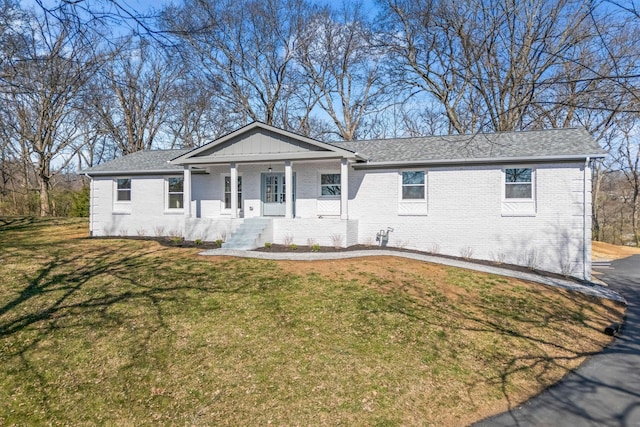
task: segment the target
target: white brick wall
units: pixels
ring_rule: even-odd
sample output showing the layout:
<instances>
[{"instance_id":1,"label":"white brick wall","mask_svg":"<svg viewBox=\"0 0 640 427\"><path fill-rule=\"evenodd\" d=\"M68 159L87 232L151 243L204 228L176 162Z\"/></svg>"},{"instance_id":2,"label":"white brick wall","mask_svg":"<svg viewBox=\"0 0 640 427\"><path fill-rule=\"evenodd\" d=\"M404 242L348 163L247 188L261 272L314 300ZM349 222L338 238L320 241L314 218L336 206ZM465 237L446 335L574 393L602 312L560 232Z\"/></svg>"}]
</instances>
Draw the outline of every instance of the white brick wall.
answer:
<instances>
[{"instance_id":1,"label":"white brick wall","mask_svg":"<svg viewBox=\"0 0 640 427\"><path fill-rule=\"evenodd\" d=\"M461 256L518 264L578 276L582 276L583 198L584 172L582 163L530 166L535 169L535 209L530 216L507 216L503 199L504 176L502 167L488 166L427 168L427 188L426 215L422 208L412 211L402 208L400 201L400 170L350 170L349 189L349 221L342 221L336 216L319 217L319 171L339 171L339 161L314 162L293 162L297 189L294 219L274 221L272 243L282 243L285 235L291 235L297 245L306 245L309 237L321 245L333 245L331 235L342 235L344 246L356 244L375 244L376 232L392 227L388 245ZM231 220L229 211L224 211L222 177L230 172L228 167L211 167L208 174L193 174L192 211L194 218L186 220L181 211L170 212L165 209L165 176L132 177L131 204L114 204L115 178L94 178L92 197L92 235L137 235L178 234L190 239L214 240L231 233L243 220ZM260 175L271 165L273 172L284 172L284 163L239 166L238 171L243 180L243 217L261 216L261 188ZM590 192L587 196L587 248L590 255Z\"/></svg>"},{"instance_id":2,"label":"white brick wall","mask_svg":"<svg viewBox=\"0 0 640 427\"><path fill-rule=\"evenodd\" d=\"M456 256L469 255L473 258L491 260L523 265L545 270L581 276L582 272L582 253L583 213L582 198L583 172L581 164L564 165L542 165L532 166L535 170L536 211L534 216L502 216L502 203L504 179L501 167L479 166L463 168L445 167L427 169L428 215L398 216L399 171L353 171L350 186L350 218L359 220L359 242L364 243L375 238L377 232L392 227L388 245L429 251Z\"/></svg>"}]
</instances>

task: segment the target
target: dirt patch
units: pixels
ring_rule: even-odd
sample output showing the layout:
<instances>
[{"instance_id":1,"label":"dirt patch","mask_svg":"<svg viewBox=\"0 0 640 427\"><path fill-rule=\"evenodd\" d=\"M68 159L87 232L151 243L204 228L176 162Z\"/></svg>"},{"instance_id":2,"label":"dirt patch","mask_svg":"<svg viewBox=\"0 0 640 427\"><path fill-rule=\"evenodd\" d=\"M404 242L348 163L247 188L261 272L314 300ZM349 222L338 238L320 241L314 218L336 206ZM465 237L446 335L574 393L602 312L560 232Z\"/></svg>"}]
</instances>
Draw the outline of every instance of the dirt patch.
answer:
<instances>
[{"instance_id":1,"label":"dirt patch","mask_svg":"<svg viewBox=\"0 0 640 427\"><path fill-rule=\"evenodd\" d=\"M636 254L640 254L640 248L627 246L615 245L610 244L602 242L594 241L592 243L592 259L596 260L605 259L613 260L625 258Z\"/></svg>"}]
</instances>

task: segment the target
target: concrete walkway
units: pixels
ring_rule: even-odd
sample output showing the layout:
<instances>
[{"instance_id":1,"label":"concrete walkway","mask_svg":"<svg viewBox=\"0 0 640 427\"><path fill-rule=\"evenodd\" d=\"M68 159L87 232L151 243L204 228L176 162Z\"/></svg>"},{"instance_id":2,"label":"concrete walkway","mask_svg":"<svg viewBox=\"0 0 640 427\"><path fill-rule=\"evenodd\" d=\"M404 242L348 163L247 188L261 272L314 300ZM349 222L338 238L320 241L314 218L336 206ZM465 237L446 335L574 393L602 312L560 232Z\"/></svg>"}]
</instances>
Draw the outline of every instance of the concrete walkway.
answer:
<instances>
[{"instance_id":1,"label":"concrete walkway","mask_svg":"<svg viewBox=\"0 0 640 427\"><path fill-rule=\"evenodd\" d=\"M627 258L611 262L611 268L602 268L603 278L610 287L624 296L628 302L626 318L621 332L603 352L589 358L574 372L568 375L560 382L529 401L504 413L477 423L475 426L567 426L575 427L592 426L640 426L640 254Z\"/></svg>"},{"instance_id":2,"label":"concrete walkway","mask_svg":"<svg viewBox=\"0 0 640 427\"><path fill-rule=\"evenodd\" d=\"M278 260L293 260L308 261L353 258L372 256L394 256L432 263L478 271L493 274L517 278L560 288L567 289L602 298L624 302L624 298L618 293L607 287L596 284L581 284L574 281L548 277L533 273L525 272L437 256L390 250L373 250L334 252L270 252L223 249L216 249L202 252L201 255L220 256L227 256Z\"/></svg>"}]
</instances>

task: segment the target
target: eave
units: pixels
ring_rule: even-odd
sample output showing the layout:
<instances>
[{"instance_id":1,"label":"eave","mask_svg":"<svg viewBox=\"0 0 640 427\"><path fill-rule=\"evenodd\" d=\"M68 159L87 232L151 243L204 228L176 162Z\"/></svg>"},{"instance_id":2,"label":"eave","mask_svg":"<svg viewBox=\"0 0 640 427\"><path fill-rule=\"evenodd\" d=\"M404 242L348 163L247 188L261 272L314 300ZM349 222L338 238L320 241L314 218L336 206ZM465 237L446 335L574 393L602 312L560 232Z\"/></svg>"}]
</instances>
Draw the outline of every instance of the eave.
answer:
<instances>
[{"instance_id":1,"label":"eave","mask_svg":"<svg viewBox=\"0 0 640 427\"><path fill-rule=\"evenodd\" d=\"M387 161L383 162L369 161L362 163L353 163L354 169L376 169L397 168L423 166L449 166L462 165L466 166L494 164L512 164L525 163L532 164L553 162L554 163L582 162L588 159L605 158L606 154L599 153L595 154L571 155L533 156L519 157L489 158L473 158L451 159L418 160L412 161Z\"/></svg>"}]
</instances>

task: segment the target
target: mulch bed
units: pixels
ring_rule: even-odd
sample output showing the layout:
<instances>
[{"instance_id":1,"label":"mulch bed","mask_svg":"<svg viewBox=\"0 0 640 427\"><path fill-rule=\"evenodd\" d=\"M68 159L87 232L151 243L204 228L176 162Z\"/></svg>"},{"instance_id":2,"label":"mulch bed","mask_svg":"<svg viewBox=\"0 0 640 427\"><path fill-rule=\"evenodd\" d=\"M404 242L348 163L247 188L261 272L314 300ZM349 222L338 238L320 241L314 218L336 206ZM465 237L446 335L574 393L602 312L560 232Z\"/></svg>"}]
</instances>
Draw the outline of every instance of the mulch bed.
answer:
<instances>
[{"instance_id":1,"label":"mulch bed","mask_svg":"<svg viewBox=\"0 0 640 427\"><path fill-rule=\"evenodd\" d=\"M422 251L403 248L391 247L384 247L373 245L353 245L345 248L329 246L322 246L318 249L311 246L301 245L295 247L278 244L271 244L270 247L262 247L254 249L254 251L263 252L286 253L298 253L311 252L324 253L347 252L376 250L411 253L467 262L482 265L497 267L522 272L531 273L546 277L573 281L582 284L591 284L591 282L573 277L565 276L561 274L537 270L518 265L494 262L489 260L467 259L460 257L426 252ZM210 250L221 249L216 242L207 241L197 244L193 241L182 240L166 237L136 236L103 236L99 237L91 237L98 239L125 239L155 241L164 246L180 248L195 248L205 250Z\"/></svg>"}]
</instances>

